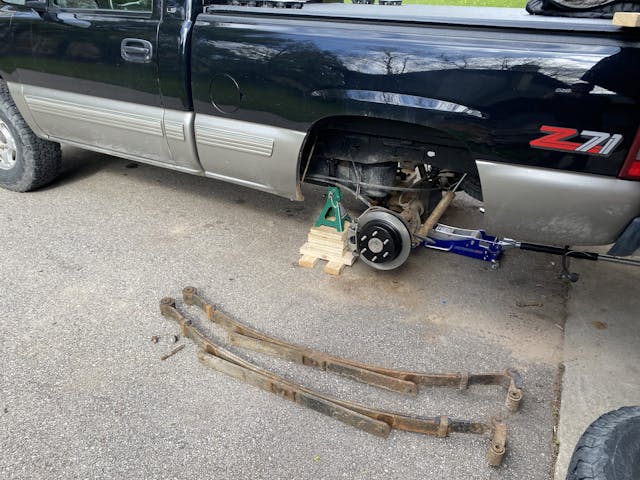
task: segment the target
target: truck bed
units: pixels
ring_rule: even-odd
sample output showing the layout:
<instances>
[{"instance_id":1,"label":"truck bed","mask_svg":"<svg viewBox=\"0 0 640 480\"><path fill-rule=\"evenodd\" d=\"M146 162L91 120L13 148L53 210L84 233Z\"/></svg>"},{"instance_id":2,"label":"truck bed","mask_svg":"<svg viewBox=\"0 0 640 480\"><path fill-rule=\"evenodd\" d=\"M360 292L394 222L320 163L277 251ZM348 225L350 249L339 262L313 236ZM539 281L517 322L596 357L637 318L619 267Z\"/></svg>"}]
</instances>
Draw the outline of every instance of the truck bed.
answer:
<instances>
[{"instance_id":1,"label":"truck bed","mask_svg":"<svg viewBox=\"0 0 640 480\"><path fill-rule=\"evenodd\" d=\"M207 7L207 13L237 12L248 13L269 14L302 17L324 17L330 19L361 20L365 21L415 23L438 25L487 27L561 31L568 32L636 33L639 29L626 29L613 25L610 19L597 19L558 17L551 17L531 15L521 8L476 7L421 5L384 6L376 5L345 4L305 4L302 9L276 9L256 7L213 5Z\"/></svg>"}]
</instances>

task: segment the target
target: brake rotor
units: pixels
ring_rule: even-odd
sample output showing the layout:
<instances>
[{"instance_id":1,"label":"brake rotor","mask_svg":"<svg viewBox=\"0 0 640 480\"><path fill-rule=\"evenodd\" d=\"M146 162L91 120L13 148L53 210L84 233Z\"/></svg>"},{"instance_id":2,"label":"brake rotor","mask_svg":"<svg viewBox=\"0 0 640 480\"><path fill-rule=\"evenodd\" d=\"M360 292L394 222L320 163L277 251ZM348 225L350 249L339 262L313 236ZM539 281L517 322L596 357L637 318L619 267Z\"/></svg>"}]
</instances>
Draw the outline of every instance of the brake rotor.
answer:
<instances>
[{"instance_id":1,"label":"brake rotor","mask_svg":"<svg viewBox=\"0 0 640 480\"><path fill-rule=\"evenodd\" d=\"M390 270L400 267L407 259L411 250L411 236L409 228L403 219L390 210L379 207L372 207L365 211L356 221L354 234L350 235L352 248L356 251L363 262L372 267L379 270Z\"/></svg>"}]
</instances>

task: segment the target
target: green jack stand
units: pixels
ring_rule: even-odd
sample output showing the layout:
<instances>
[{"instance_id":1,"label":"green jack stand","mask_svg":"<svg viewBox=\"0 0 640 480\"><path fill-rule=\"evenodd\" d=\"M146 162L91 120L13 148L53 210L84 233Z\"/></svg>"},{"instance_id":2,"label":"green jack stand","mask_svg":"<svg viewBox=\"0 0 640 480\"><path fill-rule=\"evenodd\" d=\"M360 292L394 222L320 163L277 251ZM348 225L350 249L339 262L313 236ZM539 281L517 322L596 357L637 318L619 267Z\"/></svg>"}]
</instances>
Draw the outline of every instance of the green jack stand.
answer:
<instances>
[{"instance_id":1,"label":"green jack stand","mask_svg":"<svg viewBox=\"0 0 640 480\"><path fill-rule=\"evenodd\" d=\"M330 227L335 228L337 232L344 232L345 222L351 222L351 218L348 213L341 204L343 197L339 187L329 187L328 189L327 200L323 209L315 224L317 228L323 225Z\"/></svg>"}]
</instances>

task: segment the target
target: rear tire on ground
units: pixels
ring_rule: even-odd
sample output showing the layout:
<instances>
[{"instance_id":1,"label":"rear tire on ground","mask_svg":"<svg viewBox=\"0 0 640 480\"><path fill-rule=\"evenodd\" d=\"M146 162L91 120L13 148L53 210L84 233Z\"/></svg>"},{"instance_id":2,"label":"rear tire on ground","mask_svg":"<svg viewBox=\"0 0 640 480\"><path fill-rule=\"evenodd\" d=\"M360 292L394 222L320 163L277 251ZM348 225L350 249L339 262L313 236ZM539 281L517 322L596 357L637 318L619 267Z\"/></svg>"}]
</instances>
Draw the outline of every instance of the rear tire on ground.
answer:
<instances>
[{"instance_id":1,"label":"rear tire on ground","mask_svg":"<svg viewBox=\"0 0 640 480\"><path fill-rule=\"evenodd\" d=\"M17 108L4 81L0 80L0 187L15 191L22 192L30 191L48 184L56 178L59 172L61 163L61 149L59 144L38 138L26 123Z\"/></svg>"},{"instance_id":2,"label":"rear tire on ground","mask_svg":"<svg viewBox=\"0 0 640 480\"><path fill-rule=\"evenodd\" d=\"M640 406L624 407L604 414L591 424L581 437L574 451L567 474L567 480L633 480L640 479Z\"/></svg>"}]
</instances>

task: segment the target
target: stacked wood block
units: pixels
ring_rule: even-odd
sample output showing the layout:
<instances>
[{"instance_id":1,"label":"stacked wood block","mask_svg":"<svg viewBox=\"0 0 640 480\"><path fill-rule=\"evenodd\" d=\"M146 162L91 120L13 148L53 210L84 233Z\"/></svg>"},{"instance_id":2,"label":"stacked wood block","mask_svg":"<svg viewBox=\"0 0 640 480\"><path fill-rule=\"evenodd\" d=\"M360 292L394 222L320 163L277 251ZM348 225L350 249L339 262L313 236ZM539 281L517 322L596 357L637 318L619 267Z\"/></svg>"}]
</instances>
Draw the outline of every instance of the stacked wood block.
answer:
<instances>
[{"instance_id":1,"label":"stacked wood block","mask_svg":"<svg viewBox=\"0 0 640 480\"><path fill-rule=\"evenodd\" d=\"M640 27L640 13L636 12L616 12L614 14L612 23L618 26L636 28Z\"/></svg>"},{"instance_id":2,"label":"stacked wood block","mask_svg":"<svg viewBox=\"0 0 640 480\"><path fill-rule=\"evenodd\" d=\"M313 268L317 263L321 259L328 262L323 269L325 273L333 275L339 275L346 265L351 266L355 260L355 256L348 246L348 230L349 224L347 221L343 232L339 232L335 229L327 226L313 227L309 231L307 242L299 249L302 256L299 260L299 265L308 268Z\"/></svg>"}]
</instances>

